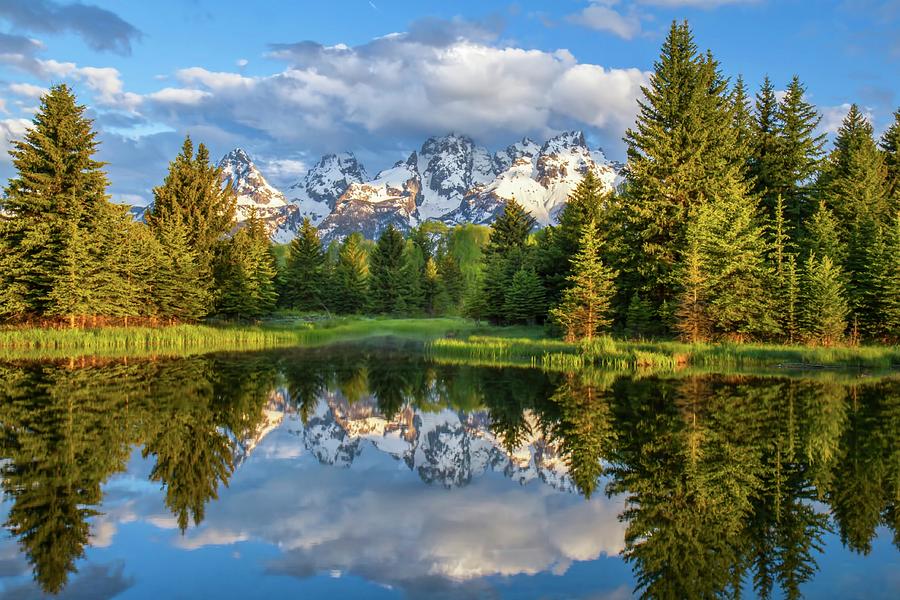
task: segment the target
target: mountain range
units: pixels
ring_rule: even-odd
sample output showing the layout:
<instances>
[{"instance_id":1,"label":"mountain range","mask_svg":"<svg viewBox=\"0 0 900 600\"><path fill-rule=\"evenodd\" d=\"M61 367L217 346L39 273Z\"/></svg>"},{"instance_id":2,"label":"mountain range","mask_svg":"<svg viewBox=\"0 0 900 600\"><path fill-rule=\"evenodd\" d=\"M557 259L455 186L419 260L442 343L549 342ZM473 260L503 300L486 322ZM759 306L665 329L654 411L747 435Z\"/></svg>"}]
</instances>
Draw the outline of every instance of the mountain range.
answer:
<instances>
[{"instance_id":1,"label":"mountain range","mask_svg":"<svg viewBox=\"0 0 900 600\"><path fill-rule=\"evenodd\" d=\"M245 150L237 148L225 155L218 164L238 195L238 221L246 220L253 210L265 221L274 241L283 243L292 239L306 216L318 227L323 241L342 238L357 230L372 240L391 224L405 231L427 220L437 220L451 225L465 223L490 224L501 211L506 201L513 197L534 216L541 227L554 223L568 196L588 170L592 170L607 188L613 188L620 180L623 165L607 159L600 149L589 149L582 131L569 131L551 138L540 145L527 137L493 154L466 136L452 133L441 137L431 137L407 158L370 178L361 162L350 152L325 155L299 180L283 192L271 186Z\"/></svg>"}]
</instances>

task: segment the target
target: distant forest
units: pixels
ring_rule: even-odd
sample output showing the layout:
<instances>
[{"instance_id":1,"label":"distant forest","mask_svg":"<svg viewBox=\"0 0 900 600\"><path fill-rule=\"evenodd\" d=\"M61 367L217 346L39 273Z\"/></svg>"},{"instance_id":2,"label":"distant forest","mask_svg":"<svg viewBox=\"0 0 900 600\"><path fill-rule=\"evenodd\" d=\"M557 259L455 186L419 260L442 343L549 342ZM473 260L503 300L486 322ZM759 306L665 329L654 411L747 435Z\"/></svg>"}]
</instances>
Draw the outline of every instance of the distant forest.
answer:
<instances>
[{"instance_id":1,"label":"distant forest","mask_svg":"<svg viewBox=\"0 0 900 600\"><path fill-rule=\"evenodd\" d=\"M236 195L211 161L206 147L186 139L142 222L135 222L126 208L109 202L104 164L94 159L98 144L92 123L66 84L55 85L42 99L32 127L11 151L16 172L0 201L0 319L11 324L57 324L80 327L110 324L190 322L208 318L254 320L281 310L330 314L463 315L500 324L545 323L571 342L609 332L632 337L678 337L691 342L727 340L822 344L897 341L900 337L900 110L879 140L859 107L851 106L827 154L819 116L798 76L780 93L767 77L753 98L742 78L728 79L711 53L698 50L687 22L673 23L640 100L636 124L624 134L629 156L623 185L609 193L589 171L561 211L558 224L535 231L535 219L512 199L490 228L426 222L404 234L390 225L374 243L357 234L323 248L316 229L307 219L288 247L273 247L262 220L253 215L238 227L235 218Z\"/></svg>"}]
</instances>

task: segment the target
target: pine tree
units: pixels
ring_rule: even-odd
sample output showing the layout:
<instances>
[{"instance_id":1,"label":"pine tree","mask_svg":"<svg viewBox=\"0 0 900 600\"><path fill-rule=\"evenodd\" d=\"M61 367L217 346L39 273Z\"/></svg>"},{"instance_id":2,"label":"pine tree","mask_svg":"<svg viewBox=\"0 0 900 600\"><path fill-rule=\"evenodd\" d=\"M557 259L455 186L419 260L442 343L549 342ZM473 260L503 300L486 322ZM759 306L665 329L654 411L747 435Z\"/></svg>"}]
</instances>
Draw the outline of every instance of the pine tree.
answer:
<instances>
[{"instance_id":1,"label":"pine tree","mask_svg":"<svg viewBox=\"0 0 900 600\"><path fill-rule=\"evenodd\" d=\"M673 23L648 86L644 88L636 124L624 137L628 146L628 176L623 197L624 231L629 237L621 246L632 249L632 254L619 268L640 274L639 291L657 307L675 298L677 287L675 272L678 260L686 246L686 233L691 211L706 202L724 196L746 196L745 163L736 159L737 133L732 125L734 112L727 91L727 83L720 72L718 63L709 55L699 54L687 23Z\"/></svg>"},{"instance_id":2,"label":"pine tree","mask_svg":"<svg viewBox=\"0 0 900 600\"><path fill-rule=\"evenodd\" d=\"M778 118L778 102L773 84L767 75L760 90L756 96L752 146L749 174L753 182L753 192L759 197L768 217L772 219L777 217L776 201L780 197L777 192L781 156L779 146L779 138L780 126Z\"/></svg>"},{"instance_id":3,"label":"pine tree","mask_svg":"<svg viewBox=\"0 0 900 600\"><path fill-rule=\"evenodd\" d=\"M768 249L763 231L756 221L756 206L747 198L736 197L710 202L700 207L691 222L689 236L692 244L696 240L700 263L703 273L708 314L714 335L740 340L751 338L764 338L776 332L778 328L773 318L772 286L774 275L767 260Z\"/></svg>"},{"instance_id":4,"label":"pine tree","mask_svg":"<svg viewBox=\"0 0 900 600\"><path fill-rule=\"evenodd\" d=\"M571 260L577 253L580 247L581 234L585 225L592 221L598 224L598 229L602 234L602 225L604 202L608 201L609 194L604 190L602 182L598 179L592 170L588 170L568 198L558 217L558 224L542 230L543 237L538 245L538 271L547 289L548 299L552 304L558 302L563 290L566 286L566 279L571 272Z\"/></svg>"},{"instance_id":5,"label":"pine tree","mask_svg":"<svg viewBox=\"0 0 900 600\"><path fill-rule=\"evenodd\" d=\"M900 108L894 114L894 121L884 133L880 142L880 146L883 151L887 177L887 196L891 203L892 212L900 211Z\"/></svg>"},{"instance_id":6,"label":"pine tree","mask_svg":"<svg viewBox=\"0 0 900 600\"><path fill-rule=\"evenodd\" d=\"M800 335L800 274L797 266L796 255L788 254L784 264L783 273L780 286L782 319L780 324L784 335L788 342L792 344L798 340Z\"/></svg>"},{"instance_id":7,"label":"pine tree","mask_svg":"<svg viewBox=\"0 0 900 600\"><path fill-rule=\"evenodd\" d=\"M844 276L840 268L827 255L819 259L813 254L807 258L804 271L802 299L802 332L807 341L828 346L840 342L847 327L847 318L849 314L849 308L844 289Z\"/></svg>"},{"instance_id":8,"label":"pine tree","mask_svg":"<svg viewBox=\"0 0 900 600\"><path fill-rule=\"evenodd\" d=\"M89 301L89 285L85 278L91 250L95 246L96 218L99 211L108 204L106 196L107 181L102 164L94 159L98 144L92 121L84 116L85 107L78 105L72 92L65 84L52 87L42 99L32 125L22 140L14 141L10 155L17 174L10 181L0 205L0 266L0 318L21 319L29 316L60 315L73 316L71 311L92 312L84 304ZM77 268L72 261L88 259ZM63 286L54 294L56 285Z\"/></svg>"},{"instance_id":9,"label":"pine tree","mask_svg":"<svg viewBox=\"0 0 900 600\"><path fill-rule=\"evenodd\" d=\"M370 258L370 294L372 310L377 313L388 314L395 314L401 311L401 304L404 300L403 295L403 279L404 255L406 244L402 234L391 224L387 227L379 238L375 249Z\"/></svg>"},{"instance_id":10,"label":"pine tree","mask_svg":"<svg viewBox=\"0 0 900 600\"><path fill-rule=\"evenodd\" d=\"M653 320L654 314L652 305L636 292L632 296L626 312L625 328L625 332L627 336L633 339L640 338L650 333L657 328L653 326Z\"/></svg>"},{"instance_id":11,"label":"pine tree","mask_svg":"<svg viewBox=\"0 0 900 600\"><path fill-rule=\"evenodd\" d=\"M884 288L884 327L888 337L896 342L900 341L900 211L899 209L887 236Z\"/></svg>"},{"instance_id":12,"label":"pine tree","mask_svg":"<svg viewBox=\"0 0 900 600\"><path fill-rule=\"evenodd\" d=\"M846 244L842 241L839 230L839 225L832 212L827 206L824 201L820 201L817 209L808 223L803 244L805 256L815 255L821 257L828 256L836 265L843 265L847 257L847 251Z\"/></svg>"},{"instance_id":13,"label":"pine tree","mask_svg":"<svg viewBox=\"0 0 900 600\"><path fill-rule=\"evenodd\" d=\"M708 284L705 267L702 262L699 237L695 237L691 241L682 263L680 276L682 289L680 301L675 315L677 320L676 327L682 340L691 343L705 342L710 338L712 327L707 300Z\"/></svg>"},{"instance_id":14,"label":"pine tree","mask_svg":"<svg viewBox=\"0 0 900 600\"><path fill-rule=\"evenodd\" d=\"M322 295L324 284L324 268L325 258L317 230L308 218L304 218L299 230L289 246L284 278L285 304L290 307L303 311L312 311L319 310L323 307Z\"/></svg>"},{"instance_id":15,"label":"pine tree","mask_svg":"<svg viewBox=\"0 0 900 600\"><path fill-rule=\"evenodd\" d=\"M755 136L755 120L750 108L750 104L744 79L739 75L731 92L730 99L732 115L732 126L736 135L734 146L735 153L733 160L744 167L749 172L753 150L753 143Z\"/></svg>"},{"instance_id":16,"label":"pine tree","mask_svg":"<svg viewBox=\"0 0 900 600\"><path fill-rule=\"evenodd\" d=\"M435 312L455 314L459 311L466 289L466 282L458 261L449 250L441 255L437 264L438 274L438 287L437 296L440 300L436 301L437 307Z\"/></svg>"},{"instance_id":17,"label":"pine tree","mask_svg":"<svg viewBox=\"0 0 900 600\"><path fill-rule=\"evenodd\" d=\"M512 323L534 324L539 317L546 312L545 297L545 292L542 282L533 269L522 268L518 270L512 278L509 288L505 296L505 304L504 309L506 321Z\"/></svg>"},{"instance_id":18,"label":"pine tree","mask_svg":"<svg viewBox=\"0 0 900 600\"><path fill-rule=\"evenodd\" d=\"M369 272L369 265L367 252L364 246L364 240L359 233L353 233L345 239L341 246L337 263L335 267L335 296L332 301L335 311L344 314L356 314L365 311L369 304L368 292Z\"/></svg>"},{"instance_id":19,"label":"pine tree","mask_svg":"<svg viewBox=\"0 0 900 600\"><path fill-rule=\"evenodd\" d=\"M434 257L428 257L425 263L422 279L424 303L424 309L426 314L433 317L438 311L438 296L442 289L440 281L440 276L437 262Z\"/></svg>"},{"instance_id":20,"label":"pine tree","mask_svg":"<svg viewBox=\"0 0 900 600\"><path fill-rule=\"evenodd\" d=\"M154 200L144 219L156 232L163 228L170 219L181 219L190 233L189 242L197 253L203 273L210 273L217 249L225 235L233 229L235 221L236 193L224 180L220 169L209 162L209 152L202 142L195 153L192 140L187 136L183 143L181 153L170 163L168 172L163 184L153 190Z\"/></svg>"},{"instance_id":21,"label":"pine tree","mask_svg":"<svg viewBox=\"0 0 900 600\"><path fill-rule=\"evenodd\" d=\"M495 220L491 226L490 240L486 251L504 256L512 250L521 248L525 243L531 230L535 227L536 221L532 215L514 199L506 200L503 211Z\"/></svg>"},{"instance_id":22,"label":"pine tree","mask_svg":"<svg viewBox=\"0 0 900 600\"><path fill-rule=\"evenodd\" d=\"M795 240L799 239L802 224L813 211L811 182L818 168L822 153L825 136L816 132L821 119L814 106L805 100L806 90L798 77L794 75L778 108L779 136L777 148L780 158L778 162L772 192L781 196L785 204L786 219L790 226Z\"/></svg>"},{"instance_id":23,"label":"pine tree","mask_svg":"<svg viewBox=\"0 0 900 600\"><path fill-rule=\"evenodd\" d=\"M399 271L399 292L395 312L408 314L419 315L425 311L426 305L427 284L425 280L425 274L427 263L420 245L411 240L405 244L401 260L401 265Z\"/></svg>"},{"instance_id":24,"label":"pine tree","mask_svg":"<svg viewBox=\"0 0 900 600\"><path fill-rule=\"evenodd\" d=\"M570 286L564 291L561 303L550 311L550 317L564 329L566 340L585 339L589 341L600 331L608 328L612 322L610 315L611 300L615 292L614 281L617 274L603 264L600 254L600 242L595 223L590 222L583 229L581 250L572 258L572 273L568 279Z\"/></svg>"},{"instance_id":25,"label":"pine tree","mask_svg":"<svg viewBox=\"0 0 900 600\"><path fill-rule=\"evenodd\" d=\"M217 311L224 316L245 319L257 319L272 312L277 302L277 294L275 286L276 266L268 235L262 222L254 210L244 225L223 248L216 263L216 280L220 292Z\"/></svg>"},{"instance_id":26,"label":"pine tree","mask_svg":"<svg viewBox=\"0 0 900 600\"><path fill-rule=\"evenodd\" d=\"M196 251L191 246L188 240L189 234L184 224L180 220L174 219L156 233L160 251L156 274L152 279L152 294L159 317L172 321L185 322L195 321L207 315L211 303L209 297L209 287L201 280L203 276Z\"/></svg>"}]
</instances>

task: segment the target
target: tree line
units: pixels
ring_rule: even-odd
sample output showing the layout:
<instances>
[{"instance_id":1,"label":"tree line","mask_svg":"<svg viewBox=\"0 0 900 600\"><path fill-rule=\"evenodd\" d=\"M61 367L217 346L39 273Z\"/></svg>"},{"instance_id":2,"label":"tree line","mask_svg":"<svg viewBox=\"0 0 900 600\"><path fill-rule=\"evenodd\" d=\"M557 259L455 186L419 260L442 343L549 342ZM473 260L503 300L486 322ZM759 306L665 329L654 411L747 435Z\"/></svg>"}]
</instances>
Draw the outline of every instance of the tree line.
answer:
<instances>
[{"instance_id":1,"label":"tree line","mask_svg":"<svg viewBox=\"0 0 900 600\"><path fill-rule=\"evenodd\" d=\"M732 84L710 52L699 52L687 22L672 25L641 99L636 124L624 135L629 155L623 184L608 192L588 169L553 225L535 232L535 219L514 200L509 200L490 228L424 223L404 233L389 225L374 243L357 233L324 246L315 227L306 219L286 250L272 248L264 223L253 214L240 228L235 221L235 195L201 143L196 150L188 138L155 194L144 223L134 222L123 208L108 202L103 165L93 158L97 145L91 122L66 85L55 86L43 100L31 130L11 150L16 171L0 207L0 319L15 322L62 320L72 326L135 319L172 322L214 317L256 319L279 308L341 314L464 315L497 323L546 323L570 340L587 339L607 330L633 337L679 336L687 341L752 340L824 344L864 340L886 342L900 339L900 109L880 140L858 106L851 106L827 155L818 113L797 76L780 95L767 77L753 99L740 76Z\"/></svg>"}]
</instances>

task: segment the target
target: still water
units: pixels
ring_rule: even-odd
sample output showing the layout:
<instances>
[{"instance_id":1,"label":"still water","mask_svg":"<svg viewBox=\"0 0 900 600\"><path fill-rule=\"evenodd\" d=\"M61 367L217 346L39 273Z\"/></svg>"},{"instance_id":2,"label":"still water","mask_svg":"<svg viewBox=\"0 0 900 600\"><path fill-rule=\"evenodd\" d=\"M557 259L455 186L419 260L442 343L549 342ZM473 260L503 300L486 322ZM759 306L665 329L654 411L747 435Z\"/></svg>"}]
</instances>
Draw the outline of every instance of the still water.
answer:
<instances>
[{"instance_id":1,"label":"still water","mask_svg":"<svg viewBox=\"0 0 900 600\"><path fill-rule=\"evenodd\" d=\"M0 363L0 450L3 496L0 542L0 596L17 598L233 598L281 597L316 598L679 598L719 596L841 598L899 598L900 586L900 377L831 372L808 374L659 374L594 371L569 373L433 362L408 344L393 343L157 360Z\"/></svg>"}]
</instances>

